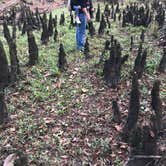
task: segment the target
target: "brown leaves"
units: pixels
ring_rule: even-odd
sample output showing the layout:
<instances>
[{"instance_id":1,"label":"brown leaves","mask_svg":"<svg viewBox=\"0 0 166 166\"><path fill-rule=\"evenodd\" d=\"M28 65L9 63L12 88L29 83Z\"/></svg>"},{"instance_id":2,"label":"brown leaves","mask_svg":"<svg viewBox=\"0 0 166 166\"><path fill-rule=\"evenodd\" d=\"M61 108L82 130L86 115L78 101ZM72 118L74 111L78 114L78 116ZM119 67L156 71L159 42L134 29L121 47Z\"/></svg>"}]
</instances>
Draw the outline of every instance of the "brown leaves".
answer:
<instances>
[{"instance_id":1,"label":"brown leaves","mask_svg":"<svg viewBox=\"0 0 166 166\"><path fill-rule=\"evenodd\" d=\"M44 118L45 125L46 124L50 124L54 123L54 119L47 117L49 118Z\"/></svg>"}]
</instances>

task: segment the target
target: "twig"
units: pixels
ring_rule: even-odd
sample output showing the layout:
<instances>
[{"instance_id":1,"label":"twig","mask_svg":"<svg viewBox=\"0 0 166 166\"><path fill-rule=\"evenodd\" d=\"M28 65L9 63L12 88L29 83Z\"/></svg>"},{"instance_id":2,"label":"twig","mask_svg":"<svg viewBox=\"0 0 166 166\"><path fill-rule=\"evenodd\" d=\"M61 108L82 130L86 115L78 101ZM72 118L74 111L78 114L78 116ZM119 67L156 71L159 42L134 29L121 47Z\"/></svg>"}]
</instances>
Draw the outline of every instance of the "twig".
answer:
<instances>
[{"instance_id":1,"label":"twig","mask_svg":"<svg viewBox=\"0 0 166 166\"><path fill-rule=\"evenodd\" d=\"M157 156L153 155L135 155L131 157L134 158L139 158L137 159L142 158L152 158L157 159L166 158L166 156L161 156L155 155Z\"/></svg>"}]
</instances>

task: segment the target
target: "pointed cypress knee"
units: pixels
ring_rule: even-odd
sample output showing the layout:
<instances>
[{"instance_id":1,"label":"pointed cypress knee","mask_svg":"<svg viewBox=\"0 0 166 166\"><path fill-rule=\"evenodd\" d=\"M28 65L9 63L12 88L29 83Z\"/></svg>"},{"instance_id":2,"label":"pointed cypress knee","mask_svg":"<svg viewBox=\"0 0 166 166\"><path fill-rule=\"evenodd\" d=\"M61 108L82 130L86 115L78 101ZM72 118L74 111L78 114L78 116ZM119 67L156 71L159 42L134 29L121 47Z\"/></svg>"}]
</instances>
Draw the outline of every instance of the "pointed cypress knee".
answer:
<instances>
[{"instance_id":1,"label":"pointed cypress knee","mask_svg":"<svg viewBox=\"0 0 166 166\"><path fill-rule=\"evenodd\" d=\"M103 72L104 78L105 81L107 85L111 88L116 88L119 82L121 73L121 68L122 66L128 58L128 55L126 55L123 57L121 57L121 49L120 44L115 42L111 47L110 50L110 55L109 59L105 61L104 66Z\"/></svg>"},{"instance_id":2,"label":"pointed cypress knee","mask_svg":"<svg viewBox=\"0 0 166 166\"><path fill-rule=\"evenodd\" d=\"M160 61L159 68L160 73L161 72L165 72L166 70L166 48L164 48L163 51L163 55Z\"/></svg>"},{"instance_id":3,"label":"pointed cypress knee","mask_svg":"<svg viewBox=\"0 0 166 166\"><path fill-rule=\"evenodd\" d=\"M100 24L98 32L99 35L103 35L106 27L106 22L104 16L104 14L102 14L102 21L101 19Z\"/></svg>"},{"instance_id":4,"label":"pointed cypress knee","mask_svg":"<svg viewBox=\"0 0 166 166\"><path fill-rule=\"evenodd\" d=\"M59 24L64 26L65 22L65 16L64 12L63 12L60 17L60 20Z\"/></svg>"},{"instance_id":5,"label":"pointed cypress knee","mask_svg":"<svg viewBox=\"0 0 166 166\"><path fill-rule=\"evenodd\" d=\"M35 38L31 30L28 30L27 34L28 38L28 45L29 51L28 49L29 53L29 60L28 65L30 66L34 65L38 63L38 47L36 43Z\"/></svg>"},{"instance_id":6,"label":"pointed cypress knee","mask_svg":"<svg viewBox=\"0 0 166 166\"><path fill-rule=\"evenodd\" d=\"M66 71L68 66L66 58L66 54L64 50L63 44L61 42L59 50L59 54L58 67L61 72Z\"/></svg>"},{"instance_id":7,"label":"pointed cypress knee","mask_svg":"<svg viewBox=\"0 0 166 166\"><path fill-rule=\"evenodd\" d=\"M69 28L71 28L75 26L76 25L74 21L74 17L71 11L70 16L70 24Z\"/></svg>"},{"instance_id":8,"label":"pointed cypress knee","mask_svg":"<svg viewBox=\"0 0 166 166\"><path fill-rule=\"evenodd\" d=\"M53 24L55 28L56 27L58 23L56 22L58 22L57 17L57 16L56 14L53 20Z\"/></svg>"},{"instance_id":9,"label":"pointed cypress knee","mask_svg":"<svg viewBox=\"0 0 166 166\"><path fill-rule=\"evenodd\" d=\"M159 91L160 93L160 84L161 84L159 80L156 80L153 85L152 92L151 90L151 94L152 102L151 100L152 109L154 110L156 119L157 131L158 133L162 132L163 128L162 112L162 102L160 98Z\"/></svg>"},{"instance_id":10,"label":"pointed cypress knee","mask_svg":"<svg viewBox=\"0 0 166 166\"><path fill-rule=\"evenodd\" d=\"M3 124L5 121L6 116L7 118L7 114L6 110L7 110L4 97L4 93L2 89L0 89L0 125L4 125Z\"/></svg>"},{"instance_id":11,"label":"pointed cypress knee","mask_svg":"<svg viewBox=\"0 0 166 166\"><path fill-rule=\"evenodd\" d=\"M84 50L84 54L86 59L90 58L89 51L90 53L89 45L89 41L87 37L85 44Z\"/></svg>"},{"instance_id":12,"label":"pointed cypress knee","mask_svg":"<svg viewBox=\"0 0 166 166\"><path fill-rule=\"evenodd\" d=\"M142 128L139 126L137 126L135 130L133 130L129 139L129 141L131 148L131 154L134 155L138 155L140 153L141 149L142 135Z\"/></svg>"},{"instance_id":13,"label":"pointed cypress knee","mask_svg":"<svg viewBox=\"0 0 166 166\"><path fill-rule=\"evenodd\" d=\"M8 80L9 81L8 79L9 77L8 68L8 64L5 51L2 43L0 39L0 89L1 89L5 88L8 84Z\"/></svg>"},{"instance_id":14,"label":"pointed cypress knee","mask_svg":"<svg viewBox=\"0 0 166 166\"><path fill-rule=\"evenodd\" d=\"M96 16L96 22L100 22L100 4L98 4L98 6Z\"/></svg>"},{"instance_id":15,"label":"pointed cypress knee","mask_svg":"<svg viewBox=\"0 0 166 166\"><path fill-rule=\"evenodd\" d=\"M134 43L133 38L133 36L131 36L130 41L130 51L132 51Z\"/></svg>"},{"instance_id":16,"label":"pointed cypress knee","mask_svg":"<svg viewBox=\"0 0 166 166\"><path fill-rule=\"evenodd\" d=\"M54 34L54 42L57 42L58 36L58 32L57 27L55 27Z\"/></svg>"},{"instance_id":17,"label":"pointed cypress knee","mask_svg":"<svg viewBox=\"0 0 166 166\"><path fill-rule=\"evenodd\" d=\"M132 87L130 95L129 107L127 120L122 132L122 139L126 142L130 141L129 140L130 135L132 131L136 126L138 119L140 108L140 95L138 81L137 75L134 75L132 79Z\"/></svg>"},{"instance_id":18,"label":"pointed cypress knee","mask_svg":"<svg viewBox=\"0 0 166 166\"><path fill-rule=\"evenodd\" d=\"M92 37L93 36L95 35L95 29L93 23L94 22L90 22L88 23L89 33Z\"/></svg>"},{"instance_id":19,"label":"pointed cypress knee","mask_svg":"<svg viewBox=\"0 0 166 166\"><path fill-rule=\"evenodd\" d=\"M49 18L48 31L48 35L51 37L53 34L53 24L52 13L50 12Z\"/></svg>"},{"instance_id":20,"label":"pointed cypress knee","mask_svg":"<svg viewBox=\"0 0 166 166\"><path fill-rule=\"evenodd\" d=\"M47 21L47 17L45 12L42 19L42 31L41 38L42 44L47 44L49 40L48 28Z\"/></svg>"},{"instance_id":21,"label":"pointed cypress knee","mask_svg":"<svg viewBox=\"0 0 166 166\"><path fill-rule=\"evenodd\" d=\"M145 49L142 54L142 57L140 65L140 69L138 73L138 77L139 79L142 78L143 73L145 69L146 63L147 53L147 49Z\"/></svg>"},{"instance_id":22,"label":"pointed cypress knee","mask_svg":"<svg viewBox=\"0 0 166 166\"><path fill-rule=\"evenodd\" d=\"M157 139L156 135L153 131L153 126L149 125L150 126L146 125L145 124L142 128L138 128L138 126L133 132L131 138L131 142L130 142L132 149L131 157L126 165L127 166L147 166L145 165L155 166L156 164L156 160L151 156L155 156L157 151Z\"/></svg>"},{"instance_id":23,"label":"pointed cypress knee","mask_svg":"<svg viewBox=\"0 0 166 166\"><path fill-rule=\"evenodd\" d=\"M157 137L153 131L154 130L150 127L152 126L143 126L143 134L142 138L143 136L142 141L142 148L141 150L144 155L156 155L157 147ZM152 131L153 132L153 136L152 133Z\"/></svg>"},{"instance_id":24,"label":"pointed cypress knee","mask_svg":"<svg viewBox=\"0 0 166 166\"><path fill-rule=\"evenodd\" d=\"M109 50L110 48L110 41L108 40L106 40L105 45L105 50Z\"/></svg>"},{"instance_id":25,"label":"pointed cypress knee","mask_svg":"<svg viewBox=\"0 0 166 166\"><path fill-rule=\"evenodd\" d=\"M145 35L145 30L143 29L141 33L141 34L140 38L142 43L144 43Z\"/></svg>"},{"instance_id":26,"label":"pointed cypress knee","mask_svg":"<svg viewBox=\"0 0 166 166\"><path fill-rule=\"evenodd\" d=\"M22 28L22 35L24 35L26 33L27 29L27 25L28 27L27 22L28 21L24 20Z\"/></svg>"},{"instance_id":27,"label":"pointed cypress knee","mask_svg":"<svg viewBox=\"0 0 166 166\"><path fill-rule=\"evenodd\" d=\"M109 48L110 44L110 41L108 40L106 40L104 49L101 54L100 56L99 63L99 64L103 63L105 54L108 49L109 51L110 47Z\"/></svg>"},{"instance_id":28,"label":"pointed cypress knee","mask_svg":"<svg viewBox=\"0 0 166 166\"><path fill-rule=\"evenodd\" d=\"M13 30L13 35L11 36L8 28L6 24L6 23L3 24L4 32L4 37L6 38L9 48L10 60L11 64L10 79L11 84L14 84L15 83L17 79L17 75L19 75L20 74L19 61L17 57L17 52L16 41L16 37L15 33L16 29L14 27Z\"/></svg>"},{"instance_id":29,"label":"pointed cypress knee","mask_svg":"<svg viewBox=\"0 0 166 166\"><path fill-rule=\"evenodd\" d=\"M111 23L108 17L106 17L106 20L108 27L109 30L111 27Z\"/></svg>"},{"instance_id":30,"label":"pointed cypress knee","mask_svg":"<svg viewBox=\"0 0 166 166\"><path fill-rule=\"evenodd\" d=\"M138 77L138 79L141 79L144 71L145 69L147 54L147 49L145 49L142 53L142 44L140 44L140 48L139 48L137 57L136 57L134 66L133 73L137 73Z\"/></svg>"},{"instance_id":31,"label":"pointed cypress knee","mask_svg":"<svg viewBox=\"0 0 166 166\"><path fill-rule=\"evenodd\" d=\"M8 44L9 45L11 38L10 32L7 25L6 21L4 21L3 26L3 33L6 40Z\"/></svg>"},{"instance_id":32,"label":"pointed cypress knee","mask_svg":"<svg viewBox=\"0 0 166 166\"><path fill-rule=\"evenodd\" d=\"M11 65L10 80L13 85L17 80L17 75L20 74L19 63L17 56L16 44L15 41L12 40L10 43L9 47L10 57Z\"/></svg>"},{"instance_id":33,"label":"pointed cypress knee","mask_svg":"<svg viewBox=\"0 0 166 166\"><path fill-rule=\"evenodd\" d=\"M121 115L117 101L112 101L112 104L113 116L112 120L116 123L120 124L121 122Z\"/></svg>"}]
</instances>

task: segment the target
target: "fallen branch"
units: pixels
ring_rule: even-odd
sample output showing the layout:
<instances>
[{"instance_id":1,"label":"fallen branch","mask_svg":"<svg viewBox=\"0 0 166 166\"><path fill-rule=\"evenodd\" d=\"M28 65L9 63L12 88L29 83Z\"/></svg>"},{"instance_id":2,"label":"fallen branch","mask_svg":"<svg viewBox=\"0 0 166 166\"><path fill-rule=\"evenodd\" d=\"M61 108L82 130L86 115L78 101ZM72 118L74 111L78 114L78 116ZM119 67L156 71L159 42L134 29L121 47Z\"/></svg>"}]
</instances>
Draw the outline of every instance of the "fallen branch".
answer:
<instances>
[{"instance_id":1,"label":"fallen branch","mask_svg":"<svg viewBox=\"0 0 166 166\"><path fill-rule=\"evenodd\" d=\"M161 159L166 159L166 156L152 155L135 155L131 157L133 158L131 159L135 158L139 158L138 159L142 158L146 159L147 158L159 159L163 158Z\"/></svg>"}]
</instances>

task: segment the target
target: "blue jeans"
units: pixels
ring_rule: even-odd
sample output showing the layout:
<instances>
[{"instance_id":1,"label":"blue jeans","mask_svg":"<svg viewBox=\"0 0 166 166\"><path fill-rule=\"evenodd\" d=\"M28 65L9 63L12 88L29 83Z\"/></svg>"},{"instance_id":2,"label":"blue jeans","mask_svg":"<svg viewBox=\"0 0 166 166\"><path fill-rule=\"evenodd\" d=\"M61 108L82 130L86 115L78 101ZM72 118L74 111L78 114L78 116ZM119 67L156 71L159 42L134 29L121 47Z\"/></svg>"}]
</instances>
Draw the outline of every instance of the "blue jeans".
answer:
<instances>
[{"instance_id":1,"label":"blue jeans","mask_svg":"<svg viewBox=\"0 0 166 166\"><path fill-rule=\"evenodd\" d=\"M84 47L85 42L86 30L86 25L87 21L86 16L84 13L80 13L79 16L79 18L81 22L81 24L77 24L76 31L76 39L77 49L83 49Z\"/></svg>"}]
</instances>

